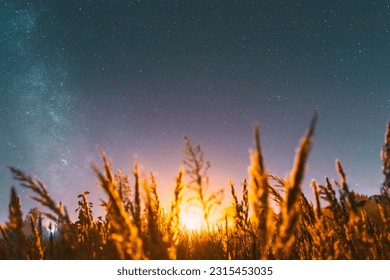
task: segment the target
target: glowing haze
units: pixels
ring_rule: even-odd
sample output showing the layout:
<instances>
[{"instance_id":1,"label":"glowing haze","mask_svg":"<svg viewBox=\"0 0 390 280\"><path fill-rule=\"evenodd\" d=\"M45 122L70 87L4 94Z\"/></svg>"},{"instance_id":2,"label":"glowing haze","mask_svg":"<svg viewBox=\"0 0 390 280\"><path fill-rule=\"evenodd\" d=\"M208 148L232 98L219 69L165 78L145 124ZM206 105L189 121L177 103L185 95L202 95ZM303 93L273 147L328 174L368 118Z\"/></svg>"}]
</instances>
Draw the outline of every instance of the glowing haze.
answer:
<instances>
[{"instance_id":1,"label":"glowing haze","mask_svg":"<svg viewBox=\"0 0 390 280\"><path fill-rule=\"evenodd\" d=\"M100 164L97 145L103 148L112 160L115 168L130 174L135 157L144 168L144 173L155 172L161 197L165 204L171 199L175 176L182 162L183 137L187 135L201 144L212 166L209 173L212 186L226 188L229 177L238 185L247 176L248 150L252 145L252 126L255 121L260 122L262 143L267 170L283 177L291 167L295 149L315 109L320 112L313 151L310 156L304 191L310 193L309 180L314 177L321 183L324 177L337 178L334 165L336 157L343 163L351 189L368 194L377 194L382 181L380 151L390 110L390 7L387 1L322 1L202 1L41 1L23 1L3 1L0 10L0 221L6 220L10 186L16 184L5 166L16 166L44 181L53 197L68 206L70 213L76 208L77 194L89 190L94 203L102 196L89 166L91 160ZM18 188L25 214L33 205L24 189Z\"/></svg>"}]
</instances>

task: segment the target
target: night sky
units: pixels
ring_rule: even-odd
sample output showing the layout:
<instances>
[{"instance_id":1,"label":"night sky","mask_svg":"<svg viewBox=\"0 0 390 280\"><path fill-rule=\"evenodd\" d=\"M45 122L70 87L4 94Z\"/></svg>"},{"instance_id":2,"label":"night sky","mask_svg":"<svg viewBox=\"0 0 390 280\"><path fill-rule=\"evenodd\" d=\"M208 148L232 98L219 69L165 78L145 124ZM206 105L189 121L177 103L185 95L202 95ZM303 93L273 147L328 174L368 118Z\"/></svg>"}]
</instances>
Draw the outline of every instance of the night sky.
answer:
<instances>
[{"instance_id":1,"label":"night sky","mask_svg":"<svg viewBox=\"0 0 390 280\"><path fill-rule=\"evenodd\" d=\"M44 181L56 201L62 201L71 213L76 209L77 195L87 190L91 192L91 200L95 202L104 197L90 168L91 161L101 164L97 146L106 151L115 168L130 174L135 158L139 161L144 173L155 172L161 197L166 204L173 196L174 179L183 161L183 137L188 136L201 145L212 166L209 173L213 188L227 188L228 177L238 186L246 176L249 163L248 151L252 146L252 129L255 122L260 124L266 170L284 178L292 167L295 150L315 111L319 110L319 120L303 188L311 197L310 178L323 184L325 176L336 179L335 160L340 159L347 174L348 183L353 190L370 195L378 193L382 179L380 154L390 110L390 5L388 1L209 1L144 1L37 1L0 1L0 222L6 220L10 186L18 186L5 166L18 167ZM35 204L28 199L29 192L17 187L25 213Z\"/></svg>"}]
</instances>

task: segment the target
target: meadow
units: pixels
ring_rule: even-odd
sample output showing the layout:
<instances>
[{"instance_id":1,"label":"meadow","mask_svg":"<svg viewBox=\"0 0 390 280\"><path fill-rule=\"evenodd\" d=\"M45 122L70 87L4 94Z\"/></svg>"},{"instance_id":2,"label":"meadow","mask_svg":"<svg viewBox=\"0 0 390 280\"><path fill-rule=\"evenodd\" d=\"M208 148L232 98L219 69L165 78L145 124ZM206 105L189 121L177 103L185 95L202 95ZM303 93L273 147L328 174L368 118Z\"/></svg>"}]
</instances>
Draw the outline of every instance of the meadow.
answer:
<instances>
[{"instance_id":1,"label":"meadow","mask_svg":"<svg viewBox=\"0 0 390 280\"><path fill-rule=\"evenodd\" d=\"M239 188L229 181L230 191L230 209L218 223L212 219L212 212L217 210L222 200L222 190L211 190L207 173L209 165L200 146L188 138L184 138L184 162L177 175L171 203L168 209L162 208L158 193L159 189L153 174L146 177L140 175L138 164L134 164L133 174L127 175L114 170L104 151L100 151L102 159L102 167L92 166L101 187L107 196L100 207L105 207L105 216L94 217L93 211L96 206L88 201L89 192L78 194L77 221L72 221L65 206L55 200L48 192L44 183L20 170L9 167L15 179L32 194L31 198L39 203L40 207L32 209L24 217L20 200L15 188L11 188L8 221L0 227L0 259L24 260L29 259L89 259L96 260L131 259L228 259L292 259L305 260L360 259L364 260L381 259L390 259L390 125L389 121L382 151L384 182L378 194L370 197L355 192L349 188L342 164L336 160L336 168L340 177L337 181L326 178L324 186L313 180L311 184L315 200L310 202L302 191L302 186L305 169L312 145L316 120L314 116L306 134L302 139L296 153L293 167L286 179L267 173L263 160L258 125L254 129L254 147L250 155L251 164L248 168L248 180L244 179ZM189 203L195 205L201 214L202 228L190 229L181 222L183 207ZM43 224L43 219L52 221L47 229Z\"/></svg>"}]
</instances>

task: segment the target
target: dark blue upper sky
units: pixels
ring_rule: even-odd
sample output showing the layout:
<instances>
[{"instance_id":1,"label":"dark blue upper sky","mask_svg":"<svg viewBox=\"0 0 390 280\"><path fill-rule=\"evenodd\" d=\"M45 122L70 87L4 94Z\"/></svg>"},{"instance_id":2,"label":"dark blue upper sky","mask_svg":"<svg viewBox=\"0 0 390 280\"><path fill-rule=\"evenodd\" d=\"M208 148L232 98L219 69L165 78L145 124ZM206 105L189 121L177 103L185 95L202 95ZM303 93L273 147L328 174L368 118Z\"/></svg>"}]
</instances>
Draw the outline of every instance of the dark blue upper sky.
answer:
<instances>
[{"instance_id":1,"label":"dark blue upper sky","mask_svg":"<svg viewBox=\"0 0 390 280\"><path fill-rule=\"evenodd\" d=\"M130 172L134 158L138 158L146 173L155 171L163 200L171 199L175 175L182 162L183 137L187 135L201 144L212 166L210 170L211 184L227 188L227 179L232 178L237 185L247 174L248 150L252 145L252 124L258 122L261 128L261 138L267 170L283 178L291 168L295 150L316 109L320 112L313 150L309 160L304 191L310 195L309 181L313 177L323 184L324 176L337 179L334 164L336 157L343 163L351 189L368 194L377 193L382 181L380 151L390 110L390 4L386 1L140 1L2 1L0 7L0 214L0 220L5 220L10 188L15 183L5 165L17 166L43 180L55 198L64 202L72 210L76 208L77 194L89 190L97 198L101 196L89 166L90 161L99 162L97 145L106 150L115 167ZM25 212L33 205L19 187Z\"/></svg>"}]
</instances>

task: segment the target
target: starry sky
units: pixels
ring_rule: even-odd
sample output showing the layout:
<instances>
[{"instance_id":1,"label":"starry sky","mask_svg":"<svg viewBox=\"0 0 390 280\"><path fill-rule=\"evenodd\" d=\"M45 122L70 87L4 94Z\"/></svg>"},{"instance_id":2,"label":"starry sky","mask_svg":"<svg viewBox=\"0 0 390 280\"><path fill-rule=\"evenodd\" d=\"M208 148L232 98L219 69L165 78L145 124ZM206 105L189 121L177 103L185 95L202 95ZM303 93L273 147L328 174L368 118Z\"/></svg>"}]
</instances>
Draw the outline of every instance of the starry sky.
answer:
<instances>
[{"instance_id":1,"label":"starry sky","mask_svg":"<svg viewBox=\"0 0 390 280\"><path fill-rule=\"evenodd\" d=\"M325 175L336 180L335 159L341 160L351 188L365 194L377 194L382 180L380 152L390 112L390 5L388 1L251 1L211 0L183 1L175 0L97 1L1 1L0 5L0 221L6 220L10 187L16 184L6 166L15 166L41 179L57 202L62 201L71 213L76 209L77 195L87 190L91 192L91 201L97 202L104 197L90 168L91 161L100 164L98 146L106 151L115 168L130 174L135 158L139 161L144 174L155 172L161 197L166 204L173 196L174 179L183 160L183 137L188 136L201 145L212 167L209 172L212 188L227 188L228 177L237 185L246 177L249 163L248 151L252 146L252 129L255 122L259 122L266 170L284 178L292 166L295 150L308 125L315 110L319 110L314 146L310 156L303 191L311 197L310 178L323 184ZM17 187L25 213L35 204L28 199L29 192Z\"/></svg>"}]
</instances>

